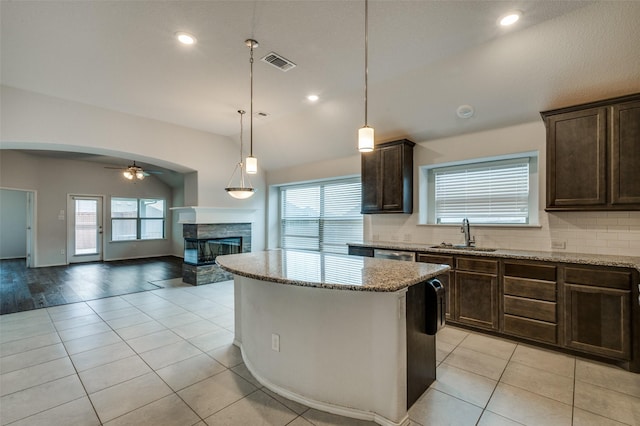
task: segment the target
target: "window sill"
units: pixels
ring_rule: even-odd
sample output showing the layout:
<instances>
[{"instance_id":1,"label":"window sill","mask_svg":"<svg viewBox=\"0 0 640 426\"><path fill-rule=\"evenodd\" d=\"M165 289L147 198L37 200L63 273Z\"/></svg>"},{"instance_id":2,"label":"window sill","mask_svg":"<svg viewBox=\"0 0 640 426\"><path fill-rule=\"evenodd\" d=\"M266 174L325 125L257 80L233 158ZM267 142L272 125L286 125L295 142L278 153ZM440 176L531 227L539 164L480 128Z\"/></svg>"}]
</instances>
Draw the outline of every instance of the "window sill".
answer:
<instances>
[{"instance_id":1,"label":"window sill","mask_svg":"<svg viewBox=\"0 0 640 426\"><path fill-rule=\"evenodd\" d=\"M168 239L166 238L158 238L154 239L142 239L122 240L110 240L107 242L112 243L127 243L138 242L157 241L168 241Z\"/></svg>"},{"instance_id":2,"label":"window sill","mask_svg":"<svg viewBox=\"0 0 640 426\"><path fill-rule=\"evenodd\" d=\"M522 225L512 224L475 224L471 223L470 226L472 228L498 228L502 229L506 228L521 229L541 229L543 225L535 224L526 224ZM436 227L438 228L445 227L459 228L463 225L459 224L438 224L418 223L417 226L432 227Z\"/></svg>"}]
</instances>

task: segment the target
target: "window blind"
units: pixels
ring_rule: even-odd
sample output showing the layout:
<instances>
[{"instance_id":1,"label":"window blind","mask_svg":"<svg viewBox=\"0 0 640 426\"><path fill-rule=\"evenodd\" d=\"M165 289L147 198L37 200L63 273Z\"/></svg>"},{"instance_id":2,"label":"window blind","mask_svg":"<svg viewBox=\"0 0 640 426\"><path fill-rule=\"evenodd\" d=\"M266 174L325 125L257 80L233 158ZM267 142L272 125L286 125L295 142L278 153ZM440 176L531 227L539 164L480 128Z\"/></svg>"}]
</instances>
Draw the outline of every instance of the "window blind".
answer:
<instances>
[{"instance_id":1,"label":"window blind","mask_svg":"<svg viewBox=\"0 0 640 426\"><path fill-rule=\"evenodd\" d=\"M497 224L524 224L529 223L529 158L522 158L515 161L475 164L432 170L435 187L435 214L436 224L460 223L464 218L468 218L472 223Z\"/></svg>"},{"instance_id":2,"label":"window blind","mask_svg":"<svg viewBox=\"0 0 640 426\"><path fill-rule=\"evenodd\" d=\"M347 242L362 242L363 228L363 219L360 213L361 191L361 186L358 178L335 181L326 181L310 184L284 186L280 188L281 210L281 247L287 249L297 249L343 253L348 253Z\"/></svg>"}]
</instances>

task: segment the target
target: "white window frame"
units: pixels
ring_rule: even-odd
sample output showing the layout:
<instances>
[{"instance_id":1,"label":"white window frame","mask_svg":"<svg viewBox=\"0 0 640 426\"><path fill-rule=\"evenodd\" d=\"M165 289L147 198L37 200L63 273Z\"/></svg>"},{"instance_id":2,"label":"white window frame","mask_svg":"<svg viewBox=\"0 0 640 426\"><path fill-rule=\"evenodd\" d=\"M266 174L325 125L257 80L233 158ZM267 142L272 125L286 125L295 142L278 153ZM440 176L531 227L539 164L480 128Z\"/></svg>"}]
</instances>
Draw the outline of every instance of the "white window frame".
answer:
<instances>
[{"instance_id":1,"label":"white window frame","mask_svg":"<svg viewBox=\"0 0 640 426\"><path fill-rule=\"evenodd\" d=\"M278 192L278 246L284 249L283 244L284 238L282 220L283 222L282 201L282 192L287 189L296 187L300 188L334 184L339 183L358 183L361 189L361 180L359 175L357 176L349 176L337 178L308 181L297 183L293 183L277 186ZM357 199L357 209L358 215L362 220L360 228L360 240L348 241L353 243L362 242L364 231L364 216L360 212L361 195ZM337 253L336 251L321 250L324 244L323 234L319 233L318 242L318 250L304 249L304 250ZM319 227L324 220L321 217L319 220ZM347 254L347 246L345 243L344 254ZM293 248L297 250L302 250L298 248ZM345 219L349 220L353 219Z\"/></svg>"},{"instance_id":2,"label":"white window frame","mask_svg":"<svg viewBox=\"0 0 640 426\"><path fill-rule=\"evenodd\" d=\"M166 226L167 208L168 208L166 199L154 197L143 197L139 198L135 197L124 197L112 196L109 204L111 225L110 236L110 242L117 242L145 241L162 240L166 239L166 235L167 231ZM121 218L113 217L112 204L114 200L127 200L136 201L136 217L131 217ZM115 228L114 223L121 220L136 220L136 237L127 239L113 239L113 233ZM164 205L162 218L146 217L142 217L140 213L140 204L143 200L162 201ZM141 238L142 226L143 221L162 221L162 237L158 238Z\"/></svg>"},{"instance_id":3,"label":"white window frame","mask_svg":"<svg viewBox=\"0 0 640 426\"><path fill-rule=\"evenodd\" d=\"M441 226L460 226L460 224L442 224L436 223L435 212L435 185L431 177L433 170L440 169L477 165L479 167L485 166L489 163L495 163L506 162L511 160L528 159L529 165L529 199L528 207L529 219L528 223L519 224L515 223L502 224L500 223L487 223L477 224L477 226L492 227L539 227L539 179L538 160L539 154L537 150L527 152L452 162L420 166L419 171L419 213L418 224L422 225Z\"/></svg>"}]
</instances>

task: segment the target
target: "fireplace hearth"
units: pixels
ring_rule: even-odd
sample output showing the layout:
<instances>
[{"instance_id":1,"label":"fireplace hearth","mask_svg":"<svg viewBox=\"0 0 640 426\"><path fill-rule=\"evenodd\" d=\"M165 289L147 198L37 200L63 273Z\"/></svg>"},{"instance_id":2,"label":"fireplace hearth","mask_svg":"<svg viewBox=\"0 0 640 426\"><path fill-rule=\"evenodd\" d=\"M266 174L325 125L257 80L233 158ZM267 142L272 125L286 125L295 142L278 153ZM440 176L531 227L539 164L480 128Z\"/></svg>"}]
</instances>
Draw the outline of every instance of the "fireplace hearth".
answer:
<instances>
[{"instance_id":1,"label":"fireplace hearth","mask_svg":"<svg viewBox=\"0 0 640 426\"><path fill-rule=\"evenodd\" d=\"M215 258L220 255L251 252L251 223L225 223L223 224L183 224L184 249L183 282L195 285L201 285L234 279L232 275L220 268L215 262Z\"/></svg>"}]
</instances>

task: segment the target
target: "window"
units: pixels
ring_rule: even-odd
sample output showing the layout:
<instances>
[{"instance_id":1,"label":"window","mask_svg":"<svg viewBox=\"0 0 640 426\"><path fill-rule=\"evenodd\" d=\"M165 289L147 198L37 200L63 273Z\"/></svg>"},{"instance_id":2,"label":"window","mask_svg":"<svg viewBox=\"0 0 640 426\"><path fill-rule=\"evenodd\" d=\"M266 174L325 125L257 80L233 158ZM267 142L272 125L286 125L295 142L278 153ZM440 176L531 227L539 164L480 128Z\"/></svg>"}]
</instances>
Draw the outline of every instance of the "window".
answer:
<instances>
[{"instance_id":1,"label":"window","mask_svg":"<svg viewBox=\"0 0 640 426\"><path fill-rule=\"evenodd\" d=\"M112 197L111 202L111 207L112 241L120 241L158 239L164 238L165 218L165 201L161 199L154 199L120 198Z\"/></svg>"},{"instance_id":2,"label":"window","mask_svg":"<svg viewBox=\"0 0 640 426\"><path fill-rule=\"evenodd\" d=\"M473 224L512 225L524 225L537 224L537 154L528 154L513 158L490 161L485 161L436 167L423 167L427 182L426 188L427 220L421 223L444 224L460 224L465 217Z\"/></svg>"},{"instance_id":3,"label":"window","mask_svg":"<svg viewBox=\"0 0 640 426\"><path fill-rule=\"evenodd\" d=\"M363 219L360 212L361 194L360 178L354 178L294 185L280 187L281 247L287 249L299 249L347 254L348 250L347 242L361 242L363 237Z\"/></svg>"}]
</instances>

